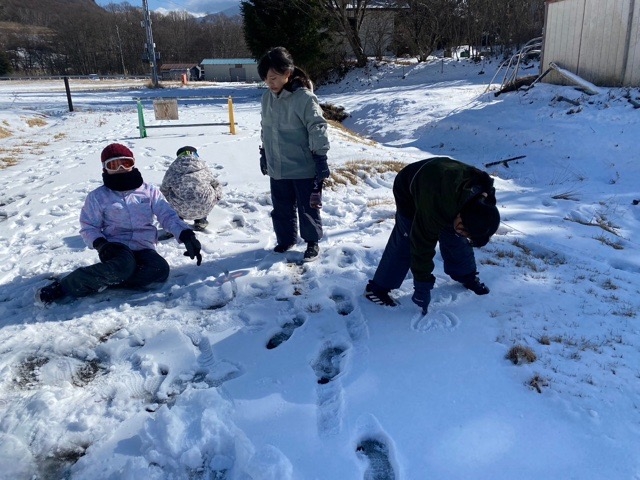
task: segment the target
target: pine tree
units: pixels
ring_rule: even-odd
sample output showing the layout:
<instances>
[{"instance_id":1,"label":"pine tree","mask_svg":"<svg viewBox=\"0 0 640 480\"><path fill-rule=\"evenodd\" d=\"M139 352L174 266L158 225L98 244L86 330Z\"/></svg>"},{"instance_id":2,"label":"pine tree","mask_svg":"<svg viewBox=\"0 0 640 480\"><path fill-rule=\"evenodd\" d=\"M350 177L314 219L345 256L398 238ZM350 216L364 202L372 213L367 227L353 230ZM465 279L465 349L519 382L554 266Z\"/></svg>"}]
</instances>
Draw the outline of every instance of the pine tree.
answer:
<instances>
[{"instance_id":1,"label":"pine tree","mask_svg":"<svg viewBox=\"0 0 640 480\"><path fill-rule=\"evenodd\" d=\"M305 3L286 0L243 0L241 4L241 13L243 17L245 41L254 58L258 59L270 49L279 46L285 47L292 55L297 66L302 67L313 79L330 67L329 42L326 18L321 11L310 2Z\"/></svg>"},{"instance_id":2,"label":"pine tree","mask_svg":"<svg viewBox=\"0 0 640 480\"><path fill-rule=\"evenodd\" d=\"M5 75L11 72L11 66L7 55L5 51L4 50L0 50L0 75Z\"/></svg>"}]
</instances>

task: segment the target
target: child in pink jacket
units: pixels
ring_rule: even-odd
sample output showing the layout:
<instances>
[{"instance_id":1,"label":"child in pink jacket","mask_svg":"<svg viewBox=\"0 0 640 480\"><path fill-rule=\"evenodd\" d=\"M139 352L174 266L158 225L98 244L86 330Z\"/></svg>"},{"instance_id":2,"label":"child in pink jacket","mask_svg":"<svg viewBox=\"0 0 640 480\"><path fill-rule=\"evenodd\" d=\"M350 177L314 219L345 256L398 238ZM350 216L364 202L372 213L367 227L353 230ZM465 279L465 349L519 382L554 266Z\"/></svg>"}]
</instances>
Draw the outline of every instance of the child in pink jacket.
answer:
<instances>
[{"instance_id":1,"label":"child in pink jacket","mask_svg":"<svg viewBox=\"0 0 640 480\"><path fill-rule=\"evenodd\" d=\"M158 232L153 223L155 217L162 227L173 234L187 248L185 255L197 260L197 265L201 264L200 244L191 228L174 211L157 187L144 182L140 173L135 167L135 158L130 149L120 143L109 144L102 152L101 157L104 184L88 194L80 215L80 234L86 244L98 251L100 263L77 269L60 280L43 287L38 293L38 299L45 304L59 301L68 297L81 297L96 293L110 287L141 289L151 284L167 281L170 269L168 263L156 250Z\"/></svg>"}]
</instances>

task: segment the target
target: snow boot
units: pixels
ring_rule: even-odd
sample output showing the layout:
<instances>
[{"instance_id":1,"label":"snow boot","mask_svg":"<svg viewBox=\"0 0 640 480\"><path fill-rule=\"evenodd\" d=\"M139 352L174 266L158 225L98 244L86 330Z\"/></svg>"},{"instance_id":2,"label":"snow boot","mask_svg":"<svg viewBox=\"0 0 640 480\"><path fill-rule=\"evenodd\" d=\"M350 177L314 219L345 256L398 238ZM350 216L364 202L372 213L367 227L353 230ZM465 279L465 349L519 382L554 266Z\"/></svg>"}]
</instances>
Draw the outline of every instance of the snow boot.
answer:
<instances>
[{"instance_id":1,"label":"snow boot","mask_svg":"<svg viewBox=\"0 0 640 480\"><path fill-rule=\"evenodd\" d=\"M63 289L61 284L58 281L54 281L53 283L40 289L38 293L37 292L37 297L44 305L48 305L54 302L56 302L67 296Z\"/></svg>"},{"instance_id":2,"label":"snow boot","mask_svg":"<svg viewBox=\"0 0 640 480\"><path fill-rule=\"evenodd\" d=\"M307 248L304 253L303 257L303 261L305 262L309 262L317 259L319 252L319 247L318 243L314 242L308 242L307 247Z\"/></svg>"},{"instance_id":3,"label":"snow boot","mask_svg":"<svg viewBox=\"0 0 640 480\"><path fill-rule=\"evenodd\" d=\"M199 232L205 231L208 225L208 221L205 217L200 219L196 219L194 222L194 227L193 227L195 231L201 231Z\"/></svg>"},{"instance_id":4,"label":"snow boot","mask_svg":"<svg viewBox=\"0 0 640 480\"><path fill-rule=\"evenodd\" d=\"M287 245L277 244L274 249L274 252L277 253L283 253L289 250L294 246L292 245Z\"/></svg>"},{"instance_id":5,"label":"snow boot","mask_svg":"<svg viewBox=\"0 0 640 480\"><path fill-rule=\"evenodd\" d=\"M485 284L480 282L479 278L476 276L471 280L463 283L464 287L472 291L477 295L484 295L489 294L490 290Z\"/></svg>"},{"instance_id":6,"label":"snow boot","mask_svg":"<svg viewBox=\"0 0 640 480\"><path fill-rule=\"evenodd\" d=\"M389 294L389 290L382 289L376 285L373 281L369 281L365 289L365 297L372 302L379 305L386 306L396 307L399 303L393 299Z\"/></svg>"}]
</instances>

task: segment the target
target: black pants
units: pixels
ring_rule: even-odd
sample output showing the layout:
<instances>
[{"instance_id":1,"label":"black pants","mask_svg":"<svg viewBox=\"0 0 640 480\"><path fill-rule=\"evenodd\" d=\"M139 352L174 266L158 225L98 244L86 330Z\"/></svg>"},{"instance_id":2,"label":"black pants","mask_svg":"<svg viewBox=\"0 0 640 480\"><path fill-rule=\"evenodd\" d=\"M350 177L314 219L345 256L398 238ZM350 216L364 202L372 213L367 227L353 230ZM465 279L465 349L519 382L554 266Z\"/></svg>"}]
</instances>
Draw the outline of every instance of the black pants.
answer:
<instances>
[{"instance_id":1,"label":"black pants","mask_svg":"<svg viewBox=\"0 0 640 480\"><path fill-rule=\"evenodd\" d=\"M64 291L68 294L77 297L81 297L93 294L103 290L108 287L141 289L153 283L164 282L168 277L170 268L166 260L154 250L148 249L134 251L127 249L105 262L79 268L63 278L60 282Z\"/></svg>"},{"instance_id":2,"label":"black pants","mask_svg":"<svg viewBox=\"0 0 640 480\"><path fill-rule=\"evenodd\" d=\"M300 235L305 242L318 242L322 237L322 224L319 210L310 207L309 201L313 189L314 179L275 180L271 177L270 181L273 210L271 214L274 229L278 245L296 245L298 238L298 221L300 226Z\"/></svg>"},{"instance_id":3,"label":"black pants","mask_svg":"<svg viewBox=\"0 0 640 480\"><path fill-rule=\"evenodd\" d=\"M396 221L373 279L374 283L381 289L390 290L399 288L403 282L409 271L411 262L411 252L410 233L413 221L396 211ZM443 259L445 273L458 282L470 281L476 274L476 263L473 248L465 238L458 236L452 227L441 231L439 237L440 252Z\"/></svg>"}]
</instances>

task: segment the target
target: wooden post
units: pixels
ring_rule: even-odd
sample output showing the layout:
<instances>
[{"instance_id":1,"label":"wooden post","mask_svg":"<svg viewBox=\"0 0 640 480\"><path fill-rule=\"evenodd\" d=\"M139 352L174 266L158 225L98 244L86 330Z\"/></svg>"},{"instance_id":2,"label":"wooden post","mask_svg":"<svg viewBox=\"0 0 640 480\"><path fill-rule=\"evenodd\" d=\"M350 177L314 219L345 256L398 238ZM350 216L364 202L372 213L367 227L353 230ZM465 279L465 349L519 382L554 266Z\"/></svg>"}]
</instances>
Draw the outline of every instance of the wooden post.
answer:
<instances>
[{"instance_id":1,"label":"wooden post","mask_svg":"<svg viewBox=\"0 0 640 480\"><path fill-rule=\"evenodd\" d=\"M228 98L229 122L230 124L230 133L234 135L236 134L235 127L234 115L232 98L230 95Z\"/></svg>"},{"instance_id":2,"label":"wooden post","mask_svg":"<svg viewBox=\"0 0 640 480\"><path fill-rule=\"evenodd\" d=\"M68 102L69 110L71 112L73 112L73 108L71 95L69 86L69 82L68 77L65 76L64 79L65 88Z\"/></svg>"}]
</instances>

